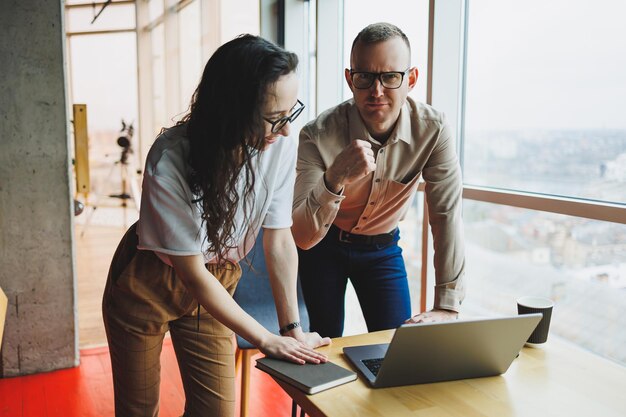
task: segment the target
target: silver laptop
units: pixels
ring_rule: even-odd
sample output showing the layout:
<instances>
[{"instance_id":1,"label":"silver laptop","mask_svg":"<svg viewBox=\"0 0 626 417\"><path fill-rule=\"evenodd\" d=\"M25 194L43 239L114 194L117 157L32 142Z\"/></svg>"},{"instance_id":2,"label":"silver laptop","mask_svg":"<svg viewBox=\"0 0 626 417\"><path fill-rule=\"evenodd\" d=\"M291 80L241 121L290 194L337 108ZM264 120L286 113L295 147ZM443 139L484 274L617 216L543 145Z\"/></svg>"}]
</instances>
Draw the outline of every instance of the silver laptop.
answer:
<instances>
[{"instance_id":1,"label":"silver laptop","mask_svg":"<svg viewBox=\"0 0 626 417\"><path fill-rule=\"evenodd\" d=\"M384 344L344 347L343 352L349 360L366 378L373 387L378 388L499 375L507 370L543 316L539 313L507 317L404 325L397 329L390 343Z\"/></svg>"}]
</instances>

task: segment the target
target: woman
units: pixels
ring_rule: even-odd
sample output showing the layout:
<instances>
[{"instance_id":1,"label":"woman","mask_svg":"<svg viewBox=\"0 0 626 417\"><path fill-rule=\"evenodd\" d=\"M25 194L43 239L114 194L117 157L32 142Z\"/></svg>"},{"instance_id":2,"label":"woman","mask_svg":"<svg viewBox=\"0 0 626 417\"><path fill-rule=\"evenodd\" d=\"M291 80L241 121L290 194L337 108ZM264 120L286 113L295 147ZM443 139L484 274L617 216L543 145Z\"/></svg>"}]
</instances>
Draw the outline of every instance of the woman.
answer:
<instances>
[{"instance_id":1,"label":"woman","mask_svg":"<svg viewBox=\"0 0 626 417\"><path fill-rule=\"evenodd\" d=\"M265 354L299 363L326 361L326 357L312 349L331 342L315 333L304 333L299 326L296 293L297 255L290 229L297 143L289 138L289 125L302 111L303 105L297 98L296 56L259 37L244 35L220 47L209 60L192 101L190 111L179 124L161 133L152 146L146 160L139 222L130 228L120 243L112 262L103 301L103 313L112 362L116 416L156 416L158 412L160 354L164 335L169 329L181 372L186 399L185 416L230 416L234 414L235 386L233 330L256 346ZM280 325L280 337L272 334L241 309L232 298L241 270L238 264L253 244L260 227L264 228L264 248Z\"/></svg>"}]
</instances>

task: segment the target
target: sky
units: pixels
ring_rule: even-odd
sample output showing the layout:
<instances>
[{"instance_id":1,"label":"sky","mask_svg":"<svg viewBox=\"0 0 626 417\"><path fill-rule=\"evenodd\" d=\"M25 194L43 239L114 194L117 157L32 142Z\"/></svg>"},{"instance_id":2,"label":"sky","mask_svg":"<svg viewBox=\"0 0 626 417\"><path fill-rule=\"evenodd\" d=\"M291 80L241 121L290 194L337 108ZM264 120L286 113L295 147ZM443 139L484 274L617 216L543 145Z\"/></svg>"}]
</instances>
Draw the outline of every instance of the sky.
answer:
<instances>
[{"instance_id":1,"label":"sky","mask_svg":"<svg viewBox=\"0 0 626 417\"><path fill-rule=\"evenodd\" d=\"M626 128L626 26L623 21L626 14L626 2L622 0L596 0L592 1L572 0L472 0L469 6L466 120L469 129L504 129L527 128L550 129L622 129Z\"/></svg>"}]
</instances>

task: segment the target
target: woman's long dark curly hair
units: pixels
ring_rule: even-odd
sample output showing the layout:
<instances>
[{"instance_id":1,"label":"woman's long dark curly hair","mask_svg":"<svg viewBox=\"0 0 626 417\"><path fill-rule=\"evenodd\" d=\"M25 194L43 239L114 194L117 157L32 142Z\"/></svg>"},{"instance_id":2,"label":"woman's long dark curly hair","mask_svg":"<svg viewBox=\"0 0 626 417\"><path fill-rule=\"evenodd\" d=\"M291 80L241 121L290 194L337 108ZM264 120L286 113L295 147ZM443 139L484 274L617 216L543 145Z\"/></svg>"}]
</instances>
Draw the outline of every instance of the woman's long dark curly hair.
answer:
<instances>
[{"instance_id":1,"label":"woman's long dark curly hair","mask_svg":"<svg viewBox=\"0 0 626 417\"><path fill-rule=\"evenodd\" d=\"M250 226L248 205L252 202L255 180L252 159L263 147L265 128L262 112L267 97L273 84L282 76L295 71L298 64L297 55L287 51L260 37L245 34L240 36L218 48L206 65L199 85L193 95L189 112L178 124L187 124L187 133L190 143L189 163L191 168L188 181L192 191L198 196L208 241L208 253L215 253L219 264L224 261L226 253L235 246L235 216L238 206L242 203L246 218L245 225ZM237 193L237 182L241 173L245 181L243 195Z\"/></svg>"}]
</instances>

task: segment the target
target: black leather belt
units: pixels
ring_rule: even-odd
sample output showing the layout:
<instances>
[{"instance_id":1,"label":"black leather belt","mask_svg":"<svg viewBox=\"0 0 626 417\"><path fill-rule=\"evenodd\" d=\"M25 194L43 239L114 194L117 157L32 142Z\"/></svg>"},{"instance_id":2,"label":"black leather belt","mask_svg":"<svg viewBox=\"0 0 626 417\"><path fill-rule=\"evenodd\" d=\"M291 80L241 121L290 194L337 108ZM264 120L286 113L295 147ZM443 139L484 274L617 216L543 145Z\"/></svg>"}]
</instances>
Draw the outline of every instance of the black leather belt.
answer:
<instances>
[{"instance_id":1,"label":"black leather belt","mask_svg":"<svg viewBox=\"0 0 626 417\"><path fill-rule=\"evenodd\" d=\"M338 241L345 243L360 244L389 244L394 240L397 229L396 228L390 232L381 234L373 235L362 235L350 233L342 230L333 225L332 228L336 229Z\"/></svg>"}]
</instances>

